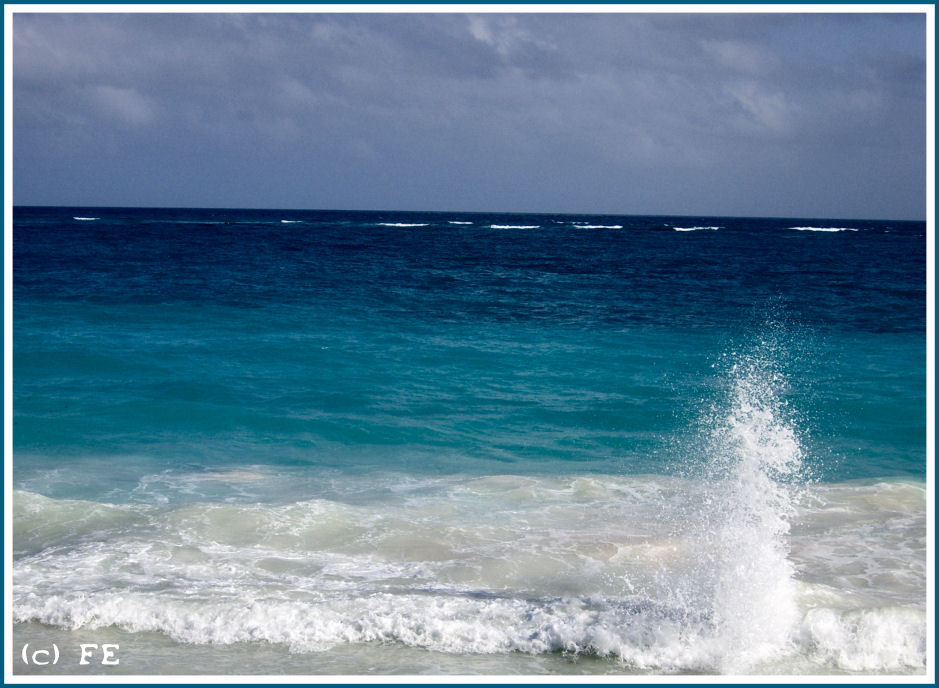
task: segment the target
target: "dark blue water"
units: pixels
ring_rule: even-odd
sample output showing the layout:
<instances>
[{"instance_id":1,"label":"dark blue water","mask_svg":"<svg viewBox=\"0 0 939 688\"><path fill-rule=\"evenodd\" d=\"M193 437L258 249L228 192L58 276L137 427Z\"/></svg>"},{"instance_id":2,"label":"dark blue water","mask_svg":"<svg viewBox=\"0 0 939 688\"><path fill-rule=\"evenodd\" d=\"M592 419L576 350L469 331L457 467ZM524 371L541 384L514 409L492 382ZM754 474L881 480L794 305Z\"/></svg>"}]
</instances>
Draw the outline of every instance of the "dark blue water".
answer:
<instances>
[{"instance_id":1,"label":"dark blue water","mask_svg":"<svg viewBox=\"0 0 939 688\"><path fill-rule=\"evenodd\" d=\"M17 453L45 456L155 455L169 462L266 461L337 465L409 462L407 470L466 470L497 471L493 462L511 463L514 471L562 470L569 461L579 470L653 472L675 468L674 440L705 408L721 357L769 336L780 340L774 355L785 359L794 407L809 425L816 476L828 479L925 474L925 225L921 223L763 219L280 211L17 208L14 235L14 442ZM839 228L837 232L797 230L792 227Z\"/></svg>"},{"instance_id":2,"label":"dark blue water","mask_svg":"<svg viewBox=\"0 0 939 688\"><path fill-rule=\"evenodd\" d=\"M926 223L847 220L256 210L15 208L13 234L13 474L16 491L17 620L66 627L156 631L186 643L262 642L309 653L340 642L365 643L365 657L337 655L333 671L354 673L373 658L373 641L471 656L478 652L552 653L582 646L597 656L618 655L630 670L905 671L920 667L923 605L923 576L922 485L926 475ZM905 619L889 658L838 641L888 621L853 606L859 594ZM766 645L798 648L796 660L751 646L739 664L728 653L751 642L726 630L744 622L768 639L777 625L734 611L740 606L793 620L794 632ZM601 632L623 614L659 632L678 617L704 626L680 627L659 646ZM596 613L562 606L569 594L614 605ZM144 672L167 669L159 646L133 635L150 650ZM509 620L517 613L528 619L549 618L559 636ZM422 661L407 653L390 661L397 671L424 671ZM692 545L685 557L662 558L676 533ZM893 519L875 546L860 524ZM814 597L814 587L844 590L844 604ZM861 515L837 531L827 509ZM848 579L852 546L868 577ZM482 635L468 639L455 619L473 620ZM695 600L679 613L661 610L678 599ZM665 579L682 581L682 591L663 589ZM493 671L526 671L508 660ZM699 523L725 523L705 534ZM243 612L246 597L263 607ZM649 573L675 565L669 577Z\"/></svg>"}]
</instances>

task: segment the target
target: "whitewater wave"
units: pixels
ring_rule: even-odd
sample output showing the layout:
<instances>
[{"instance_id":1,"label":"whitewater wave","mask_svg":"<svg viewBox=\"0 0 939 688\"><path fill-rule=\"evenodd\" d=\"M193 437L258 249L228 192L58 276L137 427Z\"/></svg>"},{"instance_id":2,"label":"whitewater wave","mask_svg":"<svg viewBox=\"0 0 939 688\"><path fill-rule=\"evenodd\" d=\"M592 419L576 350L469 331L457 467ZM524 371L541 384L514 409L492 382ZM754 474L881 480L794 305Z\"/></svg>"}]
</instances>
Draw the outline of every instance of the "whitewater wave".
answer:
<instances>
[{"instance_id":1,"label":"whitewater wave","mask_svg":"<svg viewBox=\"0 0 939 688\"><path fill-rule=\"evenodd\" d=\"M685 232L705 230L710 230L715 231L721 229L719 226L693 226L691 227L673 227L674 231Z\"/></svg>"},{"instance_id":2,"label":"whitewater wave","mask_svg":"<svg viewBox=\"0 0 939 688\"><path fill-rule=\"evenodd\" d=\"M454 592L442 596L432 592L404 594L378 592L365 597L334 596L331 600L302 601L273 598L214 602L199 598L162 602L145 593L100 593L91 597L63 597L28 601L14 615L67 629L93 629L115 626L130 632L160 632L181 643L220 644L263 642L285 645L291 652L323 652L346 643L390 642L442 652L465 654L521 652L531 654L560 652L610 657L635 670L712 673L725 648L713 638L710 621L646 604L574 598L528 600ZM881 609L848 616L829 609L810 609L800 627L792 649L804 652L817 668L855 672L892 672L913 670L925 667L925 614L905 609Z\"/></svg>"},{"instance_id":3,"label":"whitewater wave","mask_svg":"<svg viewBox=\"0 0 939 688\"><path fill-rule=\"evenodd\" d=\"M491 224L490 227L492 229L536 229L540 228L540 225L520 225L498 224Z\"/></svg>"},{"instance_id":4,"label":"whitewater wave","mask_svg":"<svg viewBox=\"0 0 939 688\"><path fill-rule=\"evenodd\" d=\"M624 227L621 225L607 225L587 224L575 223L575 227L579 229L621 229Z\"/></svg>"},{"instance_id":5,"label":"whitewater wave","mask_svg":"<svg viewBox=\"0 0 939 688\"><path fill-rule=\"evenodd\" d=\"M423 227L428 226L429 223L409 223L396 222L392 223L378 223L378 226L393 227L406 228L419 227Z\"/></svg>"}]
</instances>

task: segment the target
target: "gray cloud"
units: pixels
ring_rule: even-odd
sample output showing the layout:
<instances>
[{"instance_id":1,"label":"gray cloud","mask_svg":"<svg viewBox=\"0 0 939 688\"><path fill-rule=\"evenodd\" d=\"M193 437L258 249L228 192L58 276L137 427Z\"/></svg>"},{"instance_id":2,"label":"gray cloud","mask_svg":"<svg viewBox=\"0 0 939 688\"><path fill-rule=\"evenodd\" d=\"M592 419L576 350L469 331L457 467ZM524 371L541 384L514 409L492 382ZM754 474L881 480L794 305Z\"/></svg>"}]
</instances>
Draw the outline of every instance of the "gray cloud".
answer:
<instances>
[{"instance_id":1,"label":"gray cloud","mask_svg":"<svg viewBox=\"0 0 939 688\"><path fill-rule=\"evenodd\" d=\"M436 209L882 217L925 216L925 18L921 15L658 14L391 14L16 14L13 21L14 201L33 203Z\"/></svg>"}]
</instances>

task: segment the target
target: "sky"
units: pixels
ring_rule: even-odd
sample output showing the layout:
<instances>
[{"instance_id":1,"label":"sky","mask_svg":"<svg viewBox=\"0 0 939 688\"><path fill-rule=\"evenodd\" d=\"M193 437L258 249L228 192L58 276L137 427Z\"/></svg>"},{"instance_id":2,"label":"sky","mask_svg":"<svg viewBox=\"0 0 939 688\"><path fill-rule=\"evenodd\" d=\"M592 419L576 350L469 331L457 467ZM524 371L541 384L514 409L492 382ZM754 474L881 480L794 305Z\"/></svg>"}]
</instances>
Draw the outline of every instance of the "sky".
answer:
<instances>
[{"instance_id":1,"label":"sky","mask_svg":"<svg viewBox=\"0 0 939 688\"><path fill-rule=\"evenodd\" d=\"M12 24L12 151L14 205L133 206L423 210L849 218L926 219L926 14L700 13L421 13L14 13Z\"/></svg>"}]
</instances>

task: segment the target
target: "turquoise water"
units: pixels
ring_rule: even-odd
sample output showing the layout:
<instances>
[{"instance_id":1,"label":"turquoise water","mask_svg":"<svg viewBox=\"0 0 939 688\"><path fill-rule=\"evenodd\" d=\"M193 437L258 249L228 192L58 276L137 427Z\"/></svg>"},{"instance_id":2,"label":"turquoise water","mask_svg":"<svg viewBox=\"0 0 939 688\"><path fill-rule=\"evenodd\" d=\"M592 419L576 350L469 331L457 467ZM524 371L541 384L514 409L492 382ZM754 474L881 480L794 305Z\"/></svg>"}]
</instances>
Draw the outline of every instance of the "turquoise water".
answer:
<instances>
[{"instance_id":1,"label":"turquoise water","mask_svg":"<svg viewBox=\"0 0 939 688\"><path fill-rule=\"evenodd\" d=\"M830 220L283 211L17 208L14 215L13 407L14 611L17 640L73 645L77 636L120 638L125 673L181 673L175 655L194 673L910 673L925 669L926 243L924 223ZM74 661L44 668L27 665L14 652L14 672L84 672Z\"/></svg>"}]
</instances>

